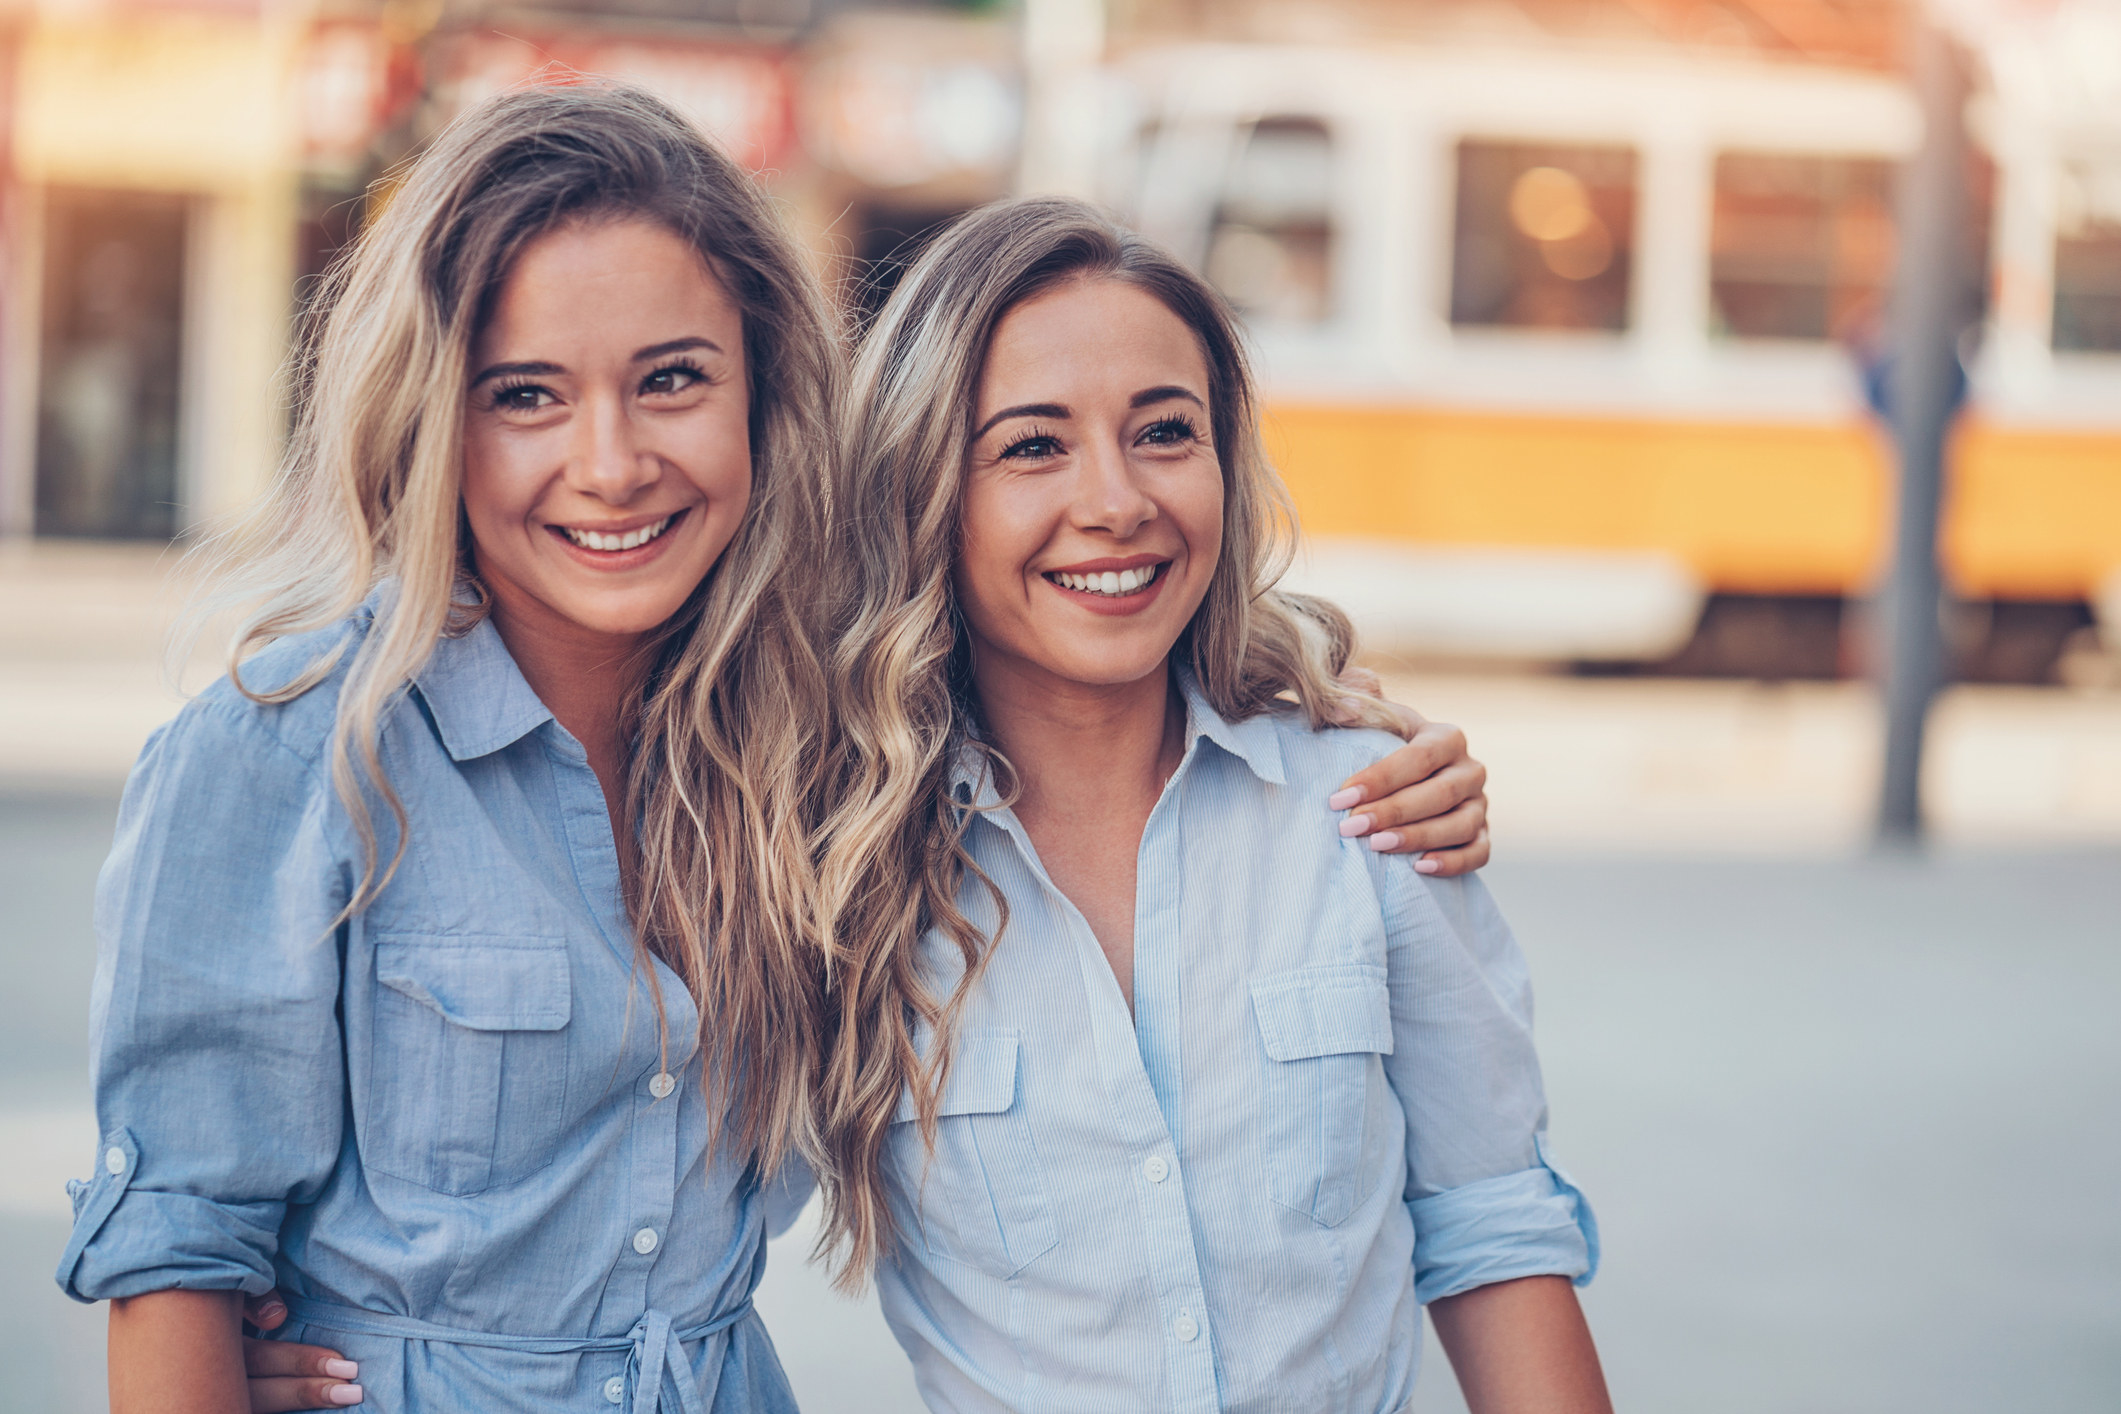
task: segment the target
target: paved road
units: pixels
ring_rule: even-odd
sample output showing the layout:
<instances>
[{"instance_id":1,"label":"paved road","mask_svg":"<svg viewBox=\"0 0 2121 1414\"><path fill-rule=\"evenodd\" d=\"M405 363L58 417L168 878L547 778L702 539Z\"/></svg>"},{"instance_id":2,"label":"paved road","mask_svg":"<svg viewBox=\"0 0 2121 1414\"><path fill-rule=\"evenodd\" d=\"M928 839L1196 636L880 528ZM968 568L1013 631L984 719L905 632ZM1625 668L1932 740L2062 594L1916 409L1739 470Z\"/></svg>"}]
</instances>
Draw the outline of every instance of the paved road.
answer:
<instances>
[{"instance_id":1,"label":"paved road","mask_svg":"<svg viewBox=\"0 0 2121 1414\"><path fill-rule=\"evenodd\" d=\"M2023 857L1958 855L1936 860L1799 861L1513 858L1490 873L1534 960L1558 1146L1598 1204L1608 1250L1606 1271L1586 1296L1621 1409L1641 1414L1988 1414L2001 1409L2068 1414L2121 1407L2121 1208L2111 1196L2121 1145L2121 851ZM86 1164L81 1038L90 956L86 898L109 831L109 796L0 794L0 1312L0 1414L100 1410L100 1318L57 1297L48 1275L66 1227L49 1179ZM903 1369L869 1306L837 1302L783 1250L761 1303L811 1411L914 1410ZM1416 1400L1422 1414L1458 1407L1440 1360Z\"/></svg>"}]
</instances>

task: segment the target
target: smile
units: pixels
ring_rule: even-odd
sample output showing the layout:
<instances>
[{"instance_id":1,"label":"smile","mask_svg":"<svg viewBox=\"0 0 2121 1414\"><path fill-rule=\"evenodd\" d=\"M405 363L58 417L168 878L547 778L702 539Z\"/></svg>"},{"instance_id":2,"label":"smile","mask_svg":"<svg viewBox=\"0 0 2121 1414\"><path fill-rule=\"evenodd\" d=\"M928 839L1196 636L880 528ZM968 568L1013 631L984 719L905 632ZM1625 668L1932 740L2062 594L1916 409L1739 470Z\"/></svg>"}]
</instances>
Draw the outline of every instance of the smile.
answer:
<instances>
[{"instance_id":1,"label":"smile","mask_svg":"<svg viewBox=\"0 0 2121 1414\"><path fill-rule=\"evenodd\" d=\"M622 532L606 532L563 526L554 527L573 544L587 550L603 552L617 552L635 549L661 536L679 517L674 514L653 523Z\"/></svg>"},{"instance_id":2,"label":"smile","mask_svg":"<svg viewBox=\"0 0 2121 1414\"><path fill-rule=\"evenodd\" d=\"M1086 573L1053 572L1044 575L1049 581L1063 588L1104 597L1124 597L1141 591L1152 584L1169 562L1160 562L1132 569Z\"/></svg>"}]
</instances>

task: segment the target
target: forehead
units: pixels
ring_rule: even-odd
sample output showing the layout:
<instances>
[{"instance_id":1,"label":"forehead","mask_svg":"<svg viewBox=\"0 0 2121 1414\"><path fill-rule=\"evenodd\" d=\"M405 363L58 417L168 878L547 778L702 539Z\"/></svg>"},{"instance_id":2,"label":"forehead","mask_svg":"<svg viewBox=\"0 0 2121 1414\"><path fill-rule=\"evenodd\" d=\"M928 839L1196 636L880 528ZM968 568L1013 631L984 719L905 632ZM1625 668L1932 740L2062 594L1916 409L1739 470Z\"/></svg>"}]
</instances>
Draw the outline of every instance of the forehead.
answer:
<instances>
[{"instance_id":1,"label":"forehead","mask_svg":"<svg viewBox=\"0 0 2121 1414\"><path fill-rule=\"evenodd\" d=\"M1129 282L1108 278L1074 280L1013 306L997 324L982 368L979 401L983 407L1030 401L1074 402L1111 389L1126 397L1146 387L1171 384L1186 388L1207 400L1207 367L1200 339L1193 329L1155 295Z\"/></svg>"},{"instance_id":2,"label":"forehead","mask_svg":"<svg viewBox=\"0 0 2121 1414\"><path fill-rule=\"evenodd\" d=\"M530 240L516 257L494 298L480 335L485 339L525 336L554 327L600 327L621 339L640 334L639 324L726 323L741 317L721 280L695 246L660 223L639 216L567 222Z\"/></svg>"}]
</instances>

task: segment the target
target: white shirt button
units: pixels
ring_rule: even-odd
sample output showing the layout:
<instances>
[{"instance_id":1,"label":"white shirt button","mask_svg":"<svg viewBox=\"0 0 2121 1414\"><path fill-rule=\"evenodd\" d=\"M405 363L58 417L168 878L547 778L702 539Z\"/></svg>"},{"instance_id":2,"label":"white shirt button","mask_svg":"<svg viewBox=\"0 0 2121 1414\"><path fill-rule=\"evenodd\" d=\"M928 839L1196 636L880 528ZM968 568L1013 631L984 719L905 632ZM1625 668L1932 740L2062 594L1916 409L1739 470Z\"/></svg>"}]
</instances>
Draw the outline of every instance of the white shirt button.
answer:
<instances>
[{"instance_id":1,"label":"white shirt button","mask_svg":"<svg viewBox=\"0 0 2121 1414\"><path fill-rule=\"evenodd\" d=\"M1143 1162L1142 1171L1145 1177L1152 1183L1161 1183L1169 1176L1169 1165L1163 1157L1152 1155Z\"/></svg>"},{"instance_id":2,"label":"white shirt button","mask_svg":"<svg viewBox=\"0 0 2121 1414\"><path fill-rule=\"evenodd\" d=\"M632 1240L632 1245L637 1252L643 1255L651 1254L659 1244L658 1234L652 1228L643 1228L636 1232Z\"/></svg>"},{"instance_id":3,"label":"white shirt button","mask_svg":"<svg viewBox=\"0 0 2121 1414\"><path fill-rule=\"evenodd\" d=\"M1173 1333L1181 1342L1192 1342L1199 1334L1199 1325L1189 1311L1181 1311L1174 1322Z\"/></svg>"},{"instance_id":4,"label":"white shirt button","mask_svg":"<svg viewBox=\"0 0 2121 1414\"><path fill-rule=\"evenodd\" d=\"M606 1381L602 1388L603 1397L610 1403L616 1405L623 1401L625 1393L625 1382L623 1377L615 1376Z\"/></svg>"},{"instance_id":5,"label":"white shirt button","mask_svg":"<svg viewBox=\"0 0 2121 1414\"><path fill-rule=\"evenodd\" d=\"M649 1083L650 1092L657 1099L666 1098L672 1093L676 1084L675 1079L669 1072L662 1072L655 1075Z\"/></svg>"},{"instance_id":6,"label":"white shirt button","mask_svg":"<svg viewBox=\"0 0 2121 1414\"><path fill-rule=\"evenodd\" d=\"M124 1173L127 1163L127 1158L123 1150L115 1145L106 1150L104 1157L104 1164L108 1173L114 1176Z\"/></svg>"}]
</instances>

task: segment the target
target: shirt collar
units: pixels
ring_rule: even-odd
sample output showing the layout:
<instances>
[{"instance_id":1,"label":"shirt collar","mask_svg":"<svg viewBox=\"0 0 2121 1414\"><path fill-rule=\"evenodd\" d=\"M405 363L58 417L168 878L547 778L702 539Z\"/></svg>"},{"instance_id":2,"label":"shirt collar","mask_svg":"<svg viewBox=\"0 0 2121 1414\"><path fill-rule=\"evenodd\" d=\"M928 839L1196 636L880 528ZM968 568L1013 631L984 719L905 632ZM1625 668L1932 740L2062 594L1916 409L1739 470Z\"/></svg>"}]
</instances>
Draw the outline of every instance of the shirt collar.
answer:
<instances>
[{"instance_id":1,"label":"shirt collar","mask_svg":"<svg viewBox=\"0 0 2121 1414\"><path fill-rule=\"evenodd\" d=\"M1263 713L1241 722L1226 721L1207 700L1189 666L1180 665L1176 675L1187 713L1184 743L1189 753L1194 742L1203 738L1245 764L1261 781L1275 785L1288 783L1278 732L1272 713ZM949 771L950 790L960 803L987 809L999 803L988 755L975 740L960 743Z\"/></svg>"},{"instance_id":2,"label":"shirt collar","mask_svg":"<svg viewBox=\"0 0 2121 1414\"><path fill-rule=\"evenodd\" d=\"M1263 783L1285 786L1287 779L1278 728L1272 712L1264 712L1240 722L1228 722L1209 703L1190 667L1181 665L1177 675L1188 713L1186 741L1188 746L1203 737L1244 763Z\"/></svg>"},{"instance_id":3,"label":"shirt collar","mask_svg":"<svg viewBox=\"0 0 2121 1414\"><path fill-rule=\"evenodd\" d=\"M512 744L553 718L549 710L525 680L490 619L483 618L462 636L440 638L428 663L415 680L449 755L459 762L491 754Z\"/></svg>"}]
</instances>

